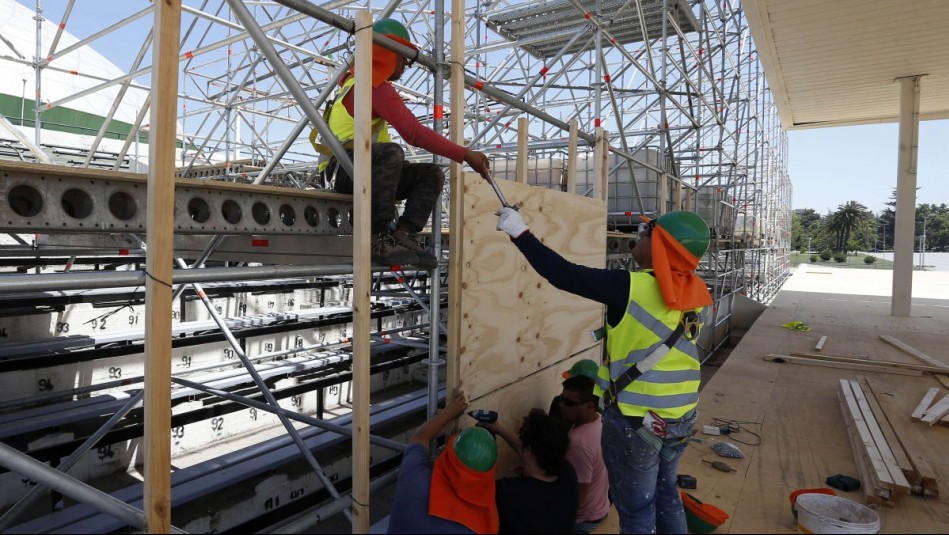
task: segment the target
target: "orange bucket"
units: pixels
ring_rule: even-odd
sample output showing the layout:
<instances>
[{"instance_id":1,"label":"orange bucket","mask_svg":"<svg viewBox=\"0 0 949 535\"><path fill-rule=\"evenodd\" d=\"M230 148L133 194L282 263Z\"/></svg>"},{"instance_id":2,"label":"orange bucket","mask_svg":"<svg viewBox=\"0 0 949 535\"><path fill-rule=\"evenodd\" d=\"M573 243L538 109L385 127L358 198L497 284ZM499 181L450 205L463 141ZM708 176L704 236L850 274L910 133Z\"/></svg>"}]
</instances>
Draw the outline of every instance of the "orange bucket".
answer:
<instances>
[{"instance_id":1,"label":"orange bucket","mask_svg":"<svg viewBox=\"0 0 949 535\"><path fill-rule=\"evenodd\" d=\"M704 503L693 496L683 491L679 491L685 509L688 528L689 532L695 534L703 534L710 533L723 524L728 520L729 515L722 510L713 505Z\"/></svg>"}]
</instances>

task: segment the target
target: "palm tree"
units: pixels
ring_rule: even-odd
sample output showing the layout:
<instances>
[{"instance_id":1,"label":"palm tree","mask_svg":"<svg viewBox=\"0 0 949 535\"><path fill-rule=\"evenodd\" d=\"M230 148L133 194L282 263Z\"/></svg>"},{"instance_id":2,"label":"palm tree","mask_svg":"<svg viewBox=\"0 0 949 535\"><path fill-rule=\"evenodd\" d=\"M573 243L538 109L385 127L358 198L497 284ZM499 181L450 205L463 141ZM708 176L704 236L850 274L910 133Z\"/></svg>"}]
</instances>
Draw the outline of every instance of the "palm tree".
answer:
<instances>
[{"instance_id":1,"label":"palm tree","mask_svg":"<svg viewBox=\"0 0 949 535\"><path fill-rule=\"evenodd\" d=\"M846 252L846 246L850 239L851 234L861 227L867 220L872 219L873 215L865 206L858 202L854 201L848 201L847 203L838 206L838 210L831 216L829 224L829 229L834 232L836 244L835 251L840 252Z\"/></svg>"}]
</instances>

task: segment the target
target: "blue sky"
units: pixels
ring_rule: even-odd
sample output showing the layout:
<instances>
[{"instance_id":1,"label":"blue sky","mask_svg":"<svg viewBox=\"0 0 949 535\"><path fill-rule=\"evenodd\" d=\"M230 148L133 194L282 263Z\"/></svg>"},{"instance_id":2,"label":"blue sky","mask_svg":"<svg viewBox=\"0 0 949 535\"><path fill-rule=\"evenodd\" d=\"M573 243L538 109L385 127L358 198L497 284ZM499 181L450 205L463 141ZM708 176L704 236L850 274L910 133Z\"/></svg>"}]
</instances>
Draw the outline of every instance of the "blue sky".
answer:
<instances>
[{"instance_id":1,"label":"blue sky","mask_svg":"<svg viewBox=\"0 0 949 535\"><path fill-rule=\"evenodd\" d=\"M793 186L793 209L812 208L824 214L851 200L859 202L875 213L882 211L897 183L898 127L896 123L789 131L789 172ZM920 122L917 181L917 203L949 204L949 120Z\"/></svg>"}]
</instances>

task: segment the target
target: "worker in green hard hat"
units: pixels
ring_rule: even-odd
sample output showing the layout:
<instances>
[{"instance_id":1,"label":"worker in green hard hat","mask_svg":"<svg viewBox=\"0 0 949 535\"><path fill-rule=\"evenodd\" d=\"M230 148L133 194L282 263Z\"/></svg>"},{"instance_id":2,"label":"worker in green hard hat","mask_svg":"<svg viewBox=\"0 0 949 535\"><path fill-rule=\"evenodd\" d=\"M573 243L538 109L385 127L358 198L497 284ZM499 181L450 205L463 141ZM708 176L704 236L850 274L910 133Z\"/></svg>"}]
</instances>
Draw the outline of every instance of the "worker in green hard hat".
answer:
<instances>
[{"instance_id":1,"label":"worker in green hard hat","mask_svg":"<svg viewBox=\"0 0 949 535\"><path fill-rule=\"evenodd\" d=\"M388 525L388 533L497 533L499 520L495 499L495 466L497 455L497 446L493 434L479 427L469 427L451 436L446 442L445 449L433 463L429 458L428 447L448 424L464 413L467 405L463 391L455 390L446 403L445 408L423 424L413 435L403 454L396 490Z\"/></svg>"},{"instance_id":2,"label":"worker in green hard hat","mask_svg":"<svg viewBox=\"0 0 949 535\"><path fill-rule=\"evenodd\" d=\"M555 287L604 304L607 308L606 335L607 364L599 368L594 393L603 399L601 445L609 479L611 495L619 516L622 533L686 533L686 517L676 485L679 460L695 425L700 379L700 358L696 344L702 327L700 313L713 302L703 279L695 274L699 260L708 249L710 232L706 223L694 212L683 210L668 212L655 219L645 218L632 254L641 271L593 268L571 263L544 245L532 234L519 211L501 207L497 229L507 233L534 269Z\"/></svg>"},{"instance_id":3,"label":"worker in green hard hat","mask_svg":"<svg viewBox=\"0 0 949 535\"><path fill-rule=\"evenodd\" d=\"M582 359L575 362L570 369L563 372L562 375L563 379L568 379L572 377L585 376L595 381L597 377L599 366L596 362L590 359ZM570 424L563 419L560 409L561 395L556 395L552 400L547 414L557 421L562 423L569 430Z\"/></svg>"},{"instance_id":4,"label":"worker in green hard hat","mask_svg":"<svg viewBox=\"0 0 949 535\"><path fill-rule=\"evenodd\" d=\"M489 160L485 154L454 143L421 123L407 107L392 83L399 79L410 62L400 54L373 44L372 91L371 203L372 261L385 265L412 266L427 270L437 268L438 260L434 252L421 246L417 234L426 225L441 194L445 178L444 172L438 163L406 163L404 150L400 144L391 142L388 126L392 126L406 143L459 163L465 163L489 181ZM327 114L328 126L352 158L355 107L353 86L356 77L364 74L352 71L340 80L340 86ZM353 180L338 163L328 146L318 141L315 128L310 134L310 141L321 156L318 168L325 182L338 193L353 194ZM405 26L395 19L383 19L374 23L373 30L414 50L417 58L418 50ZM399 216L396 204L405 200L404 211ZM422 110L427 116L431 110Z\"/></svg>"}]
</instances>

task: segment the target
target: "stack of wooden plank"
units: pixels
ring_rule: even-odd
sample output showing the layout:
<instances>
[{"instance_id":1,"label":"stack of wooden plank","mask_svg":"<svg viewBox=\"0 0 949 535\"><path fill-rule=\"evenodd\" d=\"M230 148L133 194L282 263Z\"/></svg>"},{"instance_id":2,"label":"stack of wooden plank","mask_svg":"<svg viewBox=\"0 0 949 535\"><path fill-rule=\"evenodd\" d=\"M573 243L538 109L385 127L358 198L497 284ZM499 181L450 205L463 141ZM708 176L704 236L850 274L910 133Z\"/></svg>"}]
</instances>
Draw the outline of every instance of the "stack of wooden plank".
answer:
<instances>
[{"instance_id":1,"label":"stack of wooden plank","mask_svg":"<svg viewBox=\"0 0 949 535\"><path fill-rule=\"evenodd\" d=\"M904 453L897 443L898 455L894 450L886 436L895 436L890 428L884 432L867 396L858 380L841 379L838 397L851 441L855 462L861 481L866 503L881 505L894 505L900 496L910 493L912 487L897 456L903 457L907 468L912 474L912 468Z\"/></svg>"},{"instance_id":2,"label":"stack of wooden plank","mask_svg":"<svg viewBox=\"0 0 949 535\"><path fill-rule=\"evenodd\" d=\"M935 387L930 389L920 402L913 412L911 416L912 421L923 422L931 426L938 422L944 425L949 425L949 395L947 395L934 405L931 405L933 400L937 397L940 389Z\"/></svg>"}]
</instances>

